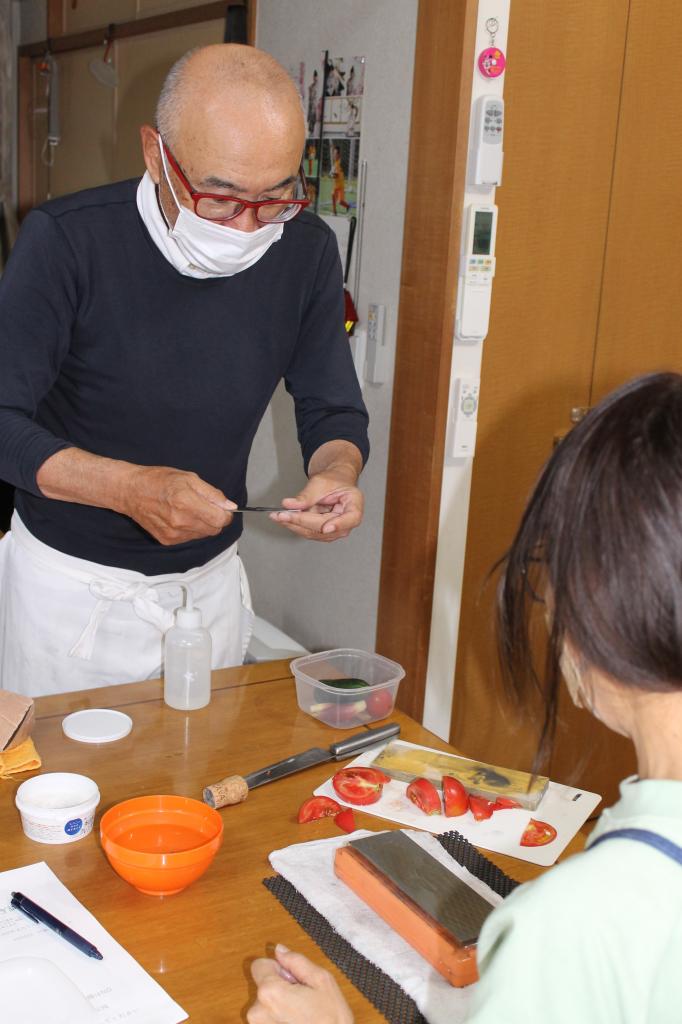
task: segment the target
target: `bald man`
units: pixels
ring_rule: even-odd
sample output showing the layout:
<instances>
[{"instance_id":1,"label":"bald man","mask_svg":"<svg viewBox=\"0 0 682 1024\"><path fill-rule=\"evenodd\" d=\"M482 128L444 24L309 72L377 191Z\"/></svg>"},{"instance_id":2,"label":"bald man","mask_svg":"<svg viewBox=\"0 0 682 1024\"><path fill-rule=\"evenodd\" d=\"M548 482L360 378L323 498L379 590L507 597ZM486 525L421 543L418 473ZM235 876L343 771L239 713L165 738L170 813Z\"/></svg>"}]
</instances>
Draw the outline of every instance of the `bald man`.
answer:
<instances>
[{"instance_id":1,"label":"bald man","mask_svg":"<svg viewBox=\"0 0 682 1024\"><path fill-rule=\"evenodd\" d=\"M293 397L307 484L272 517L284 530L326 543L346 536L362 519L362 497L356 482L368 453L367 421L343 326L342 276L335 237L309 210L300 165L306 131L301 103L288 73L268 55L251 47L219 44L188 53L170 71L159 99L155 126L141 127L145 177L92 189L48 202L28 214L0 285L0 477L18 487L11 531L0 541L0 687L35 695L156 677L162 669L162 636L187 587L213 636L213 667L241 663L248 643L252 615L246 578L237 553L248 457L256 429L281 378Z\"/></svg>"}]
</instances>

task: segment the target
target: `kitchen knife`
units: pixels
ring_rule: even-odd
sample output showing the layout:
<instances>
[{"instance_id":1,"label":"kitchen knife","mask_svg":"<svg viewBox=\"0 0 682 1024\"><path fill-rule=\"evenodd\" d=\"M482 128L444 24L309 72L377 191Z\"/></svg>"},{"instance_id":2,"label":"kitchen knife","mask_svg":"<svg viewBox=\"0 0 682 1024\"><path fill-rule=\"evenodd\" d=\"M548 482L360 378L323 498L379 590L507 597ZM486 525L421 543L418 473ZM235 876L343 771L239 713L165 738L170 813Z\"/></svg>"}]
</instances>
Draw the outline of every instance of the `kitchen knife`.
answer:
<instances>
[{"instance_id":1,"label":"kitchen knife","mask_svg":"<svg viewBox=\"0 0 682 1024\"><path fill-rule=\"evenodd\" d=\"M288 511L286 509L280 506L279 507L261 506L242 506L232 510L232 512L264 512L268 513Z\"/></svg>"},{"instance_id":2,"label":"kitchen knife","mask_svg":"<svg viewBox=\"0 0 682 1024\"><path fill-rule=\"evenodd\" d=\"M265 767L246 776L230 776L204 789L203 796L205 802L214 808L241 802L246 799L249 790L298 772L314 765L351 758L368 748L379 743L384 742L399 734L400 726L397 722L384 725L358 733L332 744L327 749L315 747Z\"/></svg>"},{"instance_id":3,"label":"kitchen knife","mask_svg":"<svg viewBox=\"0 0 682 1024\"><path fill-rule=\"evenodd\" d=\"M277 507L263 506L242 506L231 510L230 511L234 513L253 512L273 513L282 512L302 512L309 511L309 509L287 509L281 506ZM324 513L319 513L322 515L327 515L331 514L331 509L330 512Z\"/></svg>"}]
</instances>

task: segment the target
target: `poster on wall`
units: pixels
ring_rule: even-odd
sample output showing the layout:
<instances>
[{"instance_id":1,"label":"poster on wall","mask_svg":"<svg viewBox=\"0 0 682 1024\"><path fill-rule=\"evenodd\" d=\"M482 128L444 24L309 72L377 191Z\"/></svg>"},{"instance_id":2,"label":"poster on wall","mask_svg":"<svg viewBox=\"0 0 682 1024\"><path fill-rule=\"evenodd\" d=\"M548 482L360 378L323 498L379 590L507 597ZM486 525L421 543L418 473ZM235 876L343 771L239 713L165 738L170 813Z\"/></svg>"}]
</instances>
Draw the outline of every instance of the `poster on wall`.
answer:
<instances>
[{"instance_id":1,"label":"poster on wall","mask_svg":"<svg viewBox=\"0 0 682 1024\"><path fill-rule=\"evenodd\" d=\"M309 194L316 212L326 218L352 216L356 210L363 96L365 79L365 56L332 56L325 50L318 60L291 61L288 68L301 96L306 119L307 135L304 151L303 167L308 183Z\"/></svg>"}]
</instances>

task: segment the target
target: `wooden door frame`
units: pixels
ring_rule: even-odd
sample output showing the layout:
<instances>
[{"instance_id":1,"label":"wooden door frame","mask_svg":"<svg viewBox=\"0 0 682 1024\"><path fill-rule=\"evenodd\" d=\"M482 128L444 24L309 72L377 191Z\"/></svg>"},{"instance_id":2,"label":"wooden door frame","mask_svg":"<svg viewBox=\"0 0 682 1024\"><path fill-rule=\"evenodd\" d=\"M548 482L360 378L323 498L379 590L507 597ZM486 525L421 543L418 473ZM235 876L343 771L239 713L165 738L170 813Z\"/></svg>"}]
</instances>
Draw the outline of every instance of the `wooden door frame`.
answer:
<instances>
[{"instance_id":1,"label":"wooden door frame","mask_svg":"<svg viewBox=\"0 0 682 1024\"><path fill-rule=\"evenodd\" d=\"M399 706L420 722L423 713L439 523L441 490L450 383L463 201L465 187L473 65L478 0L419 0L402 264L377 628L377 650L399 662L406 669L406 679L399 691Z\"/></svg>"}]
</instances>

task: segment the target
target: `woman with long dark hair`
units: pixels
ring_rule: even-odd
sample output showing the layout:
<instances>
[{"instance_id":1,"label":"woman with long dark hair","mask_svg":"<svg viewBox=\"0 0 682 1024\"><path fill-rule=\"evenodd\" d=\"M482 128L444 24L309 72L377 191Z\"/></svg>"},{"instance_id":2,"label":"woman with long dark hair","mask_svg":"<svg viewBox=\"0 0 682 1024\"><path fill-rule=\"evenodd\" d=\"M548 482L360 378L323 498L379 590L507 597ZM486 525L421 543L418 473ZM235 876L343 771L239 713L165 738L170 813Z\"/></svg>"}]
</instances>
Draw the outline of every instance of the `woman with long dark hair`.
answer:
<instances>
[{"instance_id":1,"label":"woman with long dark hair","mask_svg":"<svg viewBox=\"0 0 682 1024\"><path fill-rule=\"evenodd\" d=\"M535 768L542 766L551 751L562 675L575 703L633 742L637 756L638 774L622 782L619 802L603 812L583 852L515 890L487 919L477 945L480 974L469 1019L472 1024L675 1024L682 1019L682 567L682 375L658 374L633 380L604 399L558 446L540 476L509 552L502 563L498 595L498 636L505 681L522 706L539 691L546 711ZM249 1023L346 1024L353 1018L332 977L298 954L277 950L276 961L256 960L252 969L260 991L248 1017ZM539 666L531 639L537 614L544 616L550 637ZM293 986L277 974L282 967L302 983Z\"/></svg>"}]
</instances>

